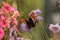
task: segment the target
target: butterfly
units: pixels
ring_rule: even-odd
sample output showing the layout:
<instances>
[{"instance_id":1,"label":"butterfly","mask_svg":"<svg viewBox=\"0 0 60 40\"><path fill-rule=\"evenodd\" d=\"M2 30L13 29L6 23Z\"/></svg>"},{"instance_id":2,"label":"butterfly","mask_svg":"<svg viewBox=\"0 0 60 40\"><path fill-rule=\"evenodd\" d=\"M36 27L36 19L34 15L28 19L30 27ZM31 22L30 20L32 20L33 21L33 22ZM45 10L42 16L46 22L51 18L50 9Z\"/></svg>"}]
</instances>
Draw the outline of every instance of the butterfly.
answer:
<instances>
[{"instance_id":1,"label":"butterfly","mask_svg":"<svg viewBox=\"0 0 60 40\"><path fill-rule=\"evenodd\" d=\"M34 25L37 23L34 22L35 18L34 13L33 12L30 16L30 19L29 17L28 21L23 18L20 19L20 21L26 25L28 29L30 29L36 26Z\"/></svg>"},{"instance_id":2,"label":"butterfly","mask_svg":"<svg viewBox=\"0 0 60 40\"><path fill-rule=\"evenodd\" d=\"M36 17L34 13L35 12L31 12L30 16L29 14L29 19L27 20L23 19L25 18L20 18L21 24L22 22L21 27L24 31L29 30L30 30L36 26L36 23L39 21L37 19L41 20L39 18L41 17Z\"/></svg>"}]
</instances>

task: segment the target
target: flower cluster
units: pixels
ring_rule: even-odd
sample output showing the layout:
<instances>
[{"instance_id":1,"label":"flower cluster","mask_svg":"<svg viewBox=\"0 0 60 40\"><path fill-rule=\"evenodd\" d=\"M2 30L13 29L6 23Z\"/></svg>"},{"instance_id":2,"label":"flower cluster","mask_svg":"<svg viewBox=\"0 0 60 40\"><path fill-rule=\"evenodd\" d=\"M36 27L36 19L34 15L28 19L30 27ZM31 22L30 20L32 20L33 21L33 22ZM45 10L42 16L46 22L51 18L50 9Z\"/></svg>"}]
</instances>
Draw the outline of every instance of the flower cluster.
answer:
<instances>
[{"instance_id":1,"label":"flower cluster","mask_svg":"<svg viewBox=\"0 0 60 40\"><path fill-rule=\"evenodd\" d=\"M16 30L17 31L18 31L16 25L17 27L18 22L17 21L17 17L19 17L20 16L18 11L15 9L10 5L5 2L2 2L2 5L0 9L0 40L2 40L3 36L4 38L4 33L5 33L3 29L6 28L10 29L11 27L11 22L12 24Z\"/></svg>"},{"instance_id":2,"label":"flower cluster","mask_svg":"<svg viewBox=\"0 0 60 40\"><path fill-rule=\"evenodd\" d=\"M20 15L19 12L10 5L5 2L2 2L2 5L0 9L0 40L2 40L5 34L5 30L3 29L8 28L9 30L9 39L12 40L16 40L14 39L19 40L24 40L24 38L16 37L17 35L17 31L19 35L20 34L17 28L18 23L17 19ZM32 19L31 17L30 17L32 13L34 14L35 18L36 19L32 20L30 20L33 21L33 25L35 22L35 24L41 20L42 20L42 16L37 16L42 12L38 9L34 10L33 9L31 13L29 13L29 17ZM29 28L26 27L27 25L23 23L21 23L21 29L24 31L28 31L29 29ZM31 31L33 28L30 29ZM30 22L30 21L29 21L29 22Z\"/></svg>"}]
</instances>

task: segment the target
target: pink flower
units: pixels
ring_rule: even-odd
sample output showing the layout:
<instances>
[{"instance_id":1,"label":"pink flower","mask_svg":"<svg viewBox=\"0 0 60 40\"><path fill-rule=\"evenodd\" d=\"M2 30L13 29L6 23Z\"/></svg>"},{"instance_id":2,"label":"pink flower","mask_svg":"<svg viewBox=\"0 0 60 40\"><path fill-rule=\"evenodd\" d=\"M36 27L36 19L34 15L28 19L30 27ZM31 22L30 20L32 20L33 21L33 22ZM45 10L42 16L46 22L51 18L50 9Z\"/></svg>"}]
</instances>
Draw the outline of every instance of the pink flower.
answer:
<instances>
[{"instance_id":1,"label":"pink flower","mask_svg":"<svg viewBox=\"0 0 60 40\"><path fill-rule=\"evenodd\" d=\"M7 28L10 28L10 20L8 20L7 23Z\"/></svg>"},{"instance_id":2,"label":"pink flower","mask_svg":"<svg viewBox=\"0 0 60 40\"><path fill-rule=\"evenodd\" d=\"M2 14L1 10L0 12L0 16Z\"/></svg>"},{"instance_id":3,"label":"pink flower","mask_svg":"<svg viewBox=\"0 0 60 40\"><path fill-rule=\"evenodd\" d=\"M6 7L6 2L2 2L2 6Z\"/></svg>"},{"instance_id":4,"label":"pink flower","mask_svg":"<svg viewBox=\"0 0 60 40\"><path fill-rule=\"evenodd\" d=\"M2 6L8 10L10 10L11 6L5 2L2 2Z\"/></svg>"},{"instance_id":5,"label":"pink flower","mask_svg":"<svg viewBox=\"0 0 60 40\"><path fill-rule=\"evenodd\" d=\"M8 13L10 11L14 13L16 10L15 9L11 7L12 6L6 3L7 2L2 2L3 6L4 8L5 6L5 12Z\"/></svg>"},{"instance_id":6,"label":"pink flower","mask_svg":"<svg viewBox=\"0 0 60 40\"><path fill-rule=\"evenodd\" d=\"M14 8L10 8L10 11L14 13L16 10Z\"/></svg>"},{"instance_id":7,"label":"pink flower","mask_svg":"<svg viewBox=\"0 0 60 40\"><path fill-rule=\"evenodd\" d=\"M13 8L8 4L7 6L6 4L6 9L8 12L8 10L14 13L16 10Z\"/></svg>"},{"instance_id":8,"label":"pink flower","mask_svg":"<svg viewBox=\"0 0 60 40\"><path fill-rule=\"evenodd\" d=\"M2 5L3 3L2 10L3 8L6 14L10 12L9 11L13 13L15 16L16 17L20 16L19 15L19 12L15 9L12 7L10 7L12 6L8 4L4 2L3 1Z\"/></svg>"},{"instance_id":9,"label":"pink flower","mask_svg":"<svg viewBox=\"0 0 60 40\"><path fill-rule=\"evenodd\" d=\"M6 19L11 17L10 16L9 14L8 14L6 14L4 18Z\"/></svg>"},{"instance_id":10,"label":"pink flower","mask_svg":"<svg viewBox=\"0 0 60 40\"><path fill-rule=\"evenodd\" d=\"M6 26L6 21L3 15L2 17L1 15L0 20L0 27L1 27L5 28Z\"/></svg>"},{"instance_id":11,"label":"pink flower","mask_svg":"<svg viewBox=\"0 0 60 40\"><path fill-rule=\"evenodd\" d=\"M16 27L18 23L17 18L19 16L19 12L10 5L8 3L4 2L2 2L2 8L0 10L0 27L4 28L8 27L6 28L10 28L10 24L11 22L15 25L13 25L16 29L17 31L17 27ZM9 14L9 12L12 13L14 14ZM2 15L1 16L1 14L2 14Z\"/></svg>"},{"instance_id":12,"label":"pink flower","mask_svg":"<svg viewBox=\"0 0 60 40\"><path fill-rule=\"evenodd\" d=\"M5 19L3 15L1 15L1 20Z\"/></svg>"},{"instance_id":13,"label":"pink flower","mask_svg":"<svg viewBox=\"0 0 60 40\"><path fill-rule=\"evenodd\" d=\"M57 25L50 24L49 28L51 32L52 31L54 33L60 32L60 25L56 24Z\"/></svg>"},{"instance_id":14,"label":"pink flower","mask_svg":"<svg viewBox=\"0 0 60 40\"><path fill-rule=\"evenodd\" d=\"M8 14L9 10L5 9L4 9L6 14Z\"/></svg>"},{"instance_id":15,"label":"pink flower","mask_svg":"<svg viewBox=\"0 0 60 40\"><path fill-rule=\"evenodd\" d=\"M14 27L17 33L20 34L16 25L14 25Z\"/></svg>"},{"instance_id":16,"label":"pink flower","mask_svg":"<svg viewBox=\"0 0 60 40\"><path fill-rule=\"evenodd\" d=\"M6 15L9 11L9 8L7 8L11 6L9 5L5 2L2 2L2 9L5 11Z\"/></svg>"},{"instance_id":17,"label":"pink flower","mask_svg":"<svg viewBox=\"0 0 60 40\"><path fill-rule=\"evenodd\" d=\"M15 11L14 14L16 17L20 16L18 11Z\"/></svg>"},{"instance_id":18,"label":"pink flower","mask_svg":"<svg viewBox=\"0 0 60 40\"><path fill-rule=\"evenodd\" d=\"M6 20L2 20L2 22L1 23L3 28L7 27L6 26Z\"/></svg>"},{"instance_id":19,"label":"pink flower","mask_svg":"<svg viewBox=\"0 0 60 40\"><path fill-rule=\"evenodd\" d=\"M4 36L4 31L1 27L0 29L0 40L2 40Z\"/></svg>"},{"instance_id":20,"label":"pink flower","mask_svg":"<svg viewBox=\"0 0 60 40\"><path fill-rule=\"evenodd\" d=\"M1 15L1 16L0 20L1 18L0 22L1 20L0 24L3 26L1 27L6 27L6 21L4 17L4 16Z\"/></svg>"},{"instance_id":21,"label":"pink flower","mask_svg":"<svg viewBox=\"0 0 60 40\"><path fill-rule=\"evenodd\" d=\"M14 25L17 25L18 23L15 17L14 19L13 17L12 21Z\"/></svg>"}]
</instances>

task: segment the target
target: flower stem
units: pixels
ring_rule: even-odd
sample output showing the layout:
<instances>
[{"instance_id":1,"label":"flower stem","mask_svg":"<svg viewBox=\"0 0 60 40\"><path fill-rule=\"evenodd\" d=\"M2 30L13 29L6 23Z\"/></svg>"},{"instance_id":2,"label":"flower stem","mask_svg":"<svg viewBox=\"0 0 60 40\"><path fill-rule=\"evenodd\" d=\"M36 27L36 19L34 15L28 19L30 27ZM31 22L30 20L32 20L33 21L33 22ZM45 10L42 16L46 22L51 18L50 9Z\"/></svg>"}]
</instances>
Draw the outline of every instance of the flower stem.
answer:
<instances>
[{"instance_id":1,"label":"flower stem","mask_svg":"<svg viewBox=\"0 0 60 40\"><path fill-rule=\"evenodd\" d=\"M49 40L49 37L44 28L41 22L42 21L38 22L41 24L42 28L46 35L48 39Z\"/></svg>"}]
</instances>

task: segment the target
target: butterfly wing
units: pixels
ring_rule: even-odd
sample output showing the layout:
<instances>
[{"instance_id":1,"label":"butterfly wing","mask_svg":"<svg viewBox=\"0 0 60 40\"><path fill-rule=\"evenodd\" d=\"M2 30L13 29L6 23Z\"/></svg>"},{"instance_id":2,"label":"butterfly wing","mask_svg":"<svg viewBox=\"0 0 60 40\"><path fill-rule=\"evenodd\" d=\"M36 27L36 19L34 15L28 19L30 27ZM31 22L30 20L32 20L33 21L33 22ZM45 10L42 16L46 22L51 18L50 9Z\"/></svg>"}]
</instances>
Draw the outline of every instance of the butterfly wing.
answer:
<instances>
[{"instance_id":1,"label":"butterfly wing","mask_svg":"<svg viewBox=\"0 0 60 40\"><path fill-rule=\"evenodd\" d=\"M36 25L35 24L31 18L29 18L28 23L26 24L28 24L30 28L32 28Z\"/></svg>"},{"instance_id":2,"label":"butterfly wing","mask_svg":"<svg viewBox=\"0 0 60 40\"><path fill-rule=\"evenodd\" d=\"M29 19L26 23L27 23L29 28L31 28L35 27L35 24L37 23L34 22L35 18L35 16L33 12L32 12Z\"/></svg>"},{"instance_id":3,"label":"butterfly wing","mask_svg":"<svg viewBox=\"0 0 60 40\"><path fill-rule=\"evenodd\" d=\"M30 16L31 19L34 20L35 20L35 14L32 12Z\"/></svg>"},{"instance_id":4,"label":"butterfly wing","mask_svg":"<svg viewBox=\"0 0 60 40\"><path fill-rule=\"evenodd\" d=\"M28 31L29 29L27 22L24 18L20 18L20 20L22 24L21 25L21 29L24 31Z\"/></svg>"},{"instance_id":5,"label":"butterfly wing","mask_svg":"<svg viewBox=\"0 0 60 40\"><path fill-rule=\"evenodd\" d=\"M20 18L21 23L23 23L27 25L25 19L24 18Z\"/></svg>"}]
</instances>

